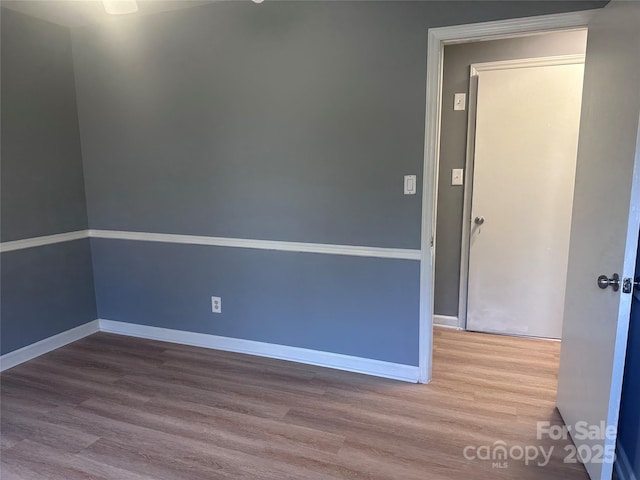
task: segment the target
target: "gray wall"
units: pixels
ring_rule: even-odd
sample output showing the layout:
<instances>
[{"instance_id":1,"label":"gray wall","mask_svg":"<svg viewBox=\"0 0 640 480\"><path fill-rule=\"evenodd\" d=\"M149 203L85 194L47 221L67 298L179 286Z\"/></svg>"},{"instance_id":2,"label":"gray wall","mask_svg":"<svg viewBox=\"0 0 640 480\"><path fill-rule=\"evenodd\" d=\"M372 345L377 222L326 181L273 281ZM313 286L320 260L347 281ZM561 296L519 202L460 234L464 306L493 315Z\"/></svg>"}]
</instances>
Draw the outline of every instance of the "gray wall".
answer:
<instances>
[{"instance_id":1,"label":"gray wall","mask_svg":"<svg viewBox=\"0 0 640 480\"><path fill-rule=\"evenodd\" d=\"M464 186L451 186L451 170L455 168L465 168L468 111L453 111L454 93L469 93L470 64L475 63L504 60L584 53L586 45L586 31L569 31L526 37L446 46L444 58L441 136L440 151L440 173L438 185L438 203L436 243L435 289L434 311L437 315L458 316Z\"/></svg>"},{"instance_id":2,"label":"gray wall","mask_svg":"<svg viewBox=\"0 0 640 480\"><path fill-rule=\"evenodd\" d=\"M0 280L1 284L2 320L1 318L0 352L4 354L96 319L96 311L89 239L74 241L2 253L1 258L2 264Z\"/></svg>"},{"instance_id":3,"label":"gray wall","mask_svg":"<svg viewBox=\"0 0 640 480\"><path fill-rule=\"evenodd\" d=\"M426 47L426 33L429 26L493 19L515 13L522 15L584 7L580 2L513 3L361 2L267 2L259 7L249 2L226 2L76 30L74 48L90 227L99 228L410 248L420 247L420 195L402 196L402 175L421 172L423 154Z\"/></svg>"},{"instance_id":4,"label":"gray wall","mask_svg":"<svg viewBox=\"0 0 640 480\"><path fill-rule=\"evenodd\" d=\"M415 314L419 301L419 262L414 261L215 247L98 239L92 239L98 308L102 318L162 327L327 351L417 366L418 330ZM221 314L212 314L210 295L215 294L223 298Z\"/></svg>"},{"instance_id":5,"label":"gray wall","mask_svg":"<svg viewBox=\"0 0 640 480\"><path fill-rule=\"evenodd\" d=\"M2 8L1 33L2 37L1 54L2 69L1 110L2 138L1 147L2 165L1 188L1 242L84 229L87 225L82 164L74 82L70 34L68 29Z\"/></svg>"},{"instance_id":6,"label":"gray wall","mask_svg":"<svg viewBox=\"0 0 640 480\"><path fill-rule=\"evenodd\" d=\"M603 3L567 2L271 2L221 2L210 5L79 29L73 31L74 57L90 228L408 248L420 247L420 196L402 196L402 175L422 173L424 128L427 27L597 7ZM108 319L239 337L417 365L419 293L418 262L186 246L101 240L92 242L99 316ZM223 315L210 314L210 295L223 296Z\"/></svg>"},{"instance_id":7,"label":"gray wall","mask_svg":"<svg viewBox=\"0 0 640 480\"><path fill-rule=\"evenodd\" d=\"M87 228L82 166L75 95L70 33L67 29L2 8L1 23L1 133L2 139L1 220L2 242L83 229ZM1 333L0 353L4 354L97 318L88 239L71 242L1 253Z\"/></svg>"}]
</instances>

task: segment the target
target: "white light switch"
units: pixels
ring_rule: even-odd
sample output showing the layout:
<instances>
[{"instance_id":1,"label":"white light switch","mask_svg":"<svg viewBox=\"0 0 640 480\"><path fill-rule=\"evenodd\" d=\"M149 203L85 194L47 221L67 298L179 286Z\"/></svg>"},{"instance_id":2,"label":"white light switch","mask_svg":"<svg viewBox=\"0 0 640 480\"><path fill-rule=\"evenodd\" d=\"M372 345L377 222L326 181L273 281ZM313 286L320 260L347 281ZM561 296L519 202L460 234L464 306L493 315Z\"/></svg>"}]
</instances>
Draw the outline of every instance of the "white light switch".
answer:
<instances>
[{"instance_id":1,"label":"white light switch","mask_svg":"<svg viewBox=\"0 0 640 480\"><path fill-rule=\"evenodd\" d=\"M407 195L412 195L416 194L416 175L405 175L404 178L404 194Z\"/></svg>"},{"instance_id":2,"label":"white light switch","mask_svg":"<svg viewBox=\"0 0 640 480\"><path fill-rule=\"evenodd\" d=\"M466 108L466 93L456 93L454 96L454 110L459 111L464 111Z\"/></svg>"},{"instance_id":3,"label":"white light switch","mask_svg":"<svg viewBox=\"0 0 640 480\"><path fill-rule=\"evenodd\" d=\"M462 169L452 169L451 178L451 185L463 185L464 179L464 170Z\"/></svg>"}]
</instances>

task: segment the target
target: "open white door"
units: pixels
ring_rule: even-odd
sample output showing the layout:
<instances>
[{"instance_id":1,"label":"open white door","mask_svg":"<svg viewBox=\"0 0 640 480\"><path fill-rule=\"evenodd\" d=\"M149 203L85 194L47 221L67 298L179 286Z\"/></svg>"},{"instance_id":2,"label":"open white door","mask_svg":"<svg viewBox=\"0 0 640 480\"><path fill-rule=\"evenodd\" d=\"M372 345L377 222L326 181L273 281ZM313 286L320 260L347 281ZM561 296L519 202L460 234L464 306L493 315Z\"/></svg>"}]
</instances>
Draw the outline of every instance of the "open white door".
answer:
<instances>
[{"instance_id":1,"label":"open white door","mask_svg":"<svg viewBox=\"0 0 640 480\"><path fill-rule=\"evenodd\" d=\"M610 480L613 466L612 456L617 428L632 295L624 279L633 279L640 220L640 3L614 0L595 16L589 26L570 244L557 404L592 480ZM620 275L619 290L598 288L597 279L602 274L612 277L614 273ZM610 427L609 435L599 427L603 424ZM584 434L584 426L591 426L590 435Z\"/></svg>"}]
</instances>

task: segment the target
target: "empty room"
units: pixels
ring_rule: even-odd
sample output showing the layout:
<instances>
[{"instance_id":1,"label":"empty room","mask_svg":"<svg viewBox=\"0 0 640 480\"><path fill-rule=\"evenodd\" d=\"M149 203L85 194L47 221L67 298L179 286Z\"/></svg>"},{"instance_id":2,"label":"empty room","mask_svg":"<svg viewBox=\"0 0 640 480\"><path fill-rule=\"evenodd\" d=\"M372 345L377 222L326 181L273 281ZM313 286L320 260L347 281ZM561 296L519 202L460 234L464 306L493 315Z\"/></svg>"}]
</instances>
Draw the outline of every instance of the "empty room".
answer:
<instances>
[{"instance_id":1,"label":"empty room","mask_svg":"<svg viewBox=\"0 0 640 480\"><path fill-rule=\"evenodd\" d=\"M228 0L1 0L0 395L0 478L32 480L332 479L409 480L508 479L637 480L640 468L640 1Z\"/></svg>"}]
</instances>

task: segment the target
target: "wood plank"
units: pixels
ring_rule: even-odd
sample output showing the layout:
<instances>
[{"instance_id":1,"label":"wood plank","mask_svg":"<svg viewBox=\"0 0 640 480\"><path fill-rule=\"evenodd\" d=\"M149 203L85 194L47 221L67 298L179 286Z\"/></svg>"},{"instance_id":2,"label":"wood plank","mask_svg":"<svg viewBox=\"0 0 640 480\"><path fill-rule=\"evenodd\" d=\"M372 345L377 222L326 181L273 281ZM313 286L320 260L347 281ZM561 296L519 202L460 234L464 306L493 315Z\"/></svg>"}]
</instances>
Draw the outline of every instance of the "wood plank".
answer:
<instances>
[{"instance_id":1,"label":"wood plank","mask_svg":"<svg viewBox=\"0 0 640 480\"><path fill-rule=\"evenodd\" d=\"M76 480L154 480L151 476L141 475L109 465L83 458L77 455L62 452L58 449L49 447L29 440L25 440L7 452L3 452L2 465L2 478L8 480L13 478L17 479Z\"/></svg>"},{"instance_id":2,"label":"wood plank","mask_svg":"<svg viewBox=\"0 0 640 480\"><path fill-rule=\"evenodd\" d=\"M588 480L583 466L564 463L568 441L537 440L536 421L562 425L554 403L560 343L556 342L437 329L434 333L434 381L429 385L418 385L271 359L102 333L98 333L0 374L2 393L1 438L3 479L120 479L124 480L229 479L325 480L330 479L409 479L422 480L547 479ZM523 461L509 460L507 468L495 468L490 461L467 460L462 453L466 446L492 446L498 440L514 446L554 447L548 466L525 465Z\"/></svg>"}]
</instances>

